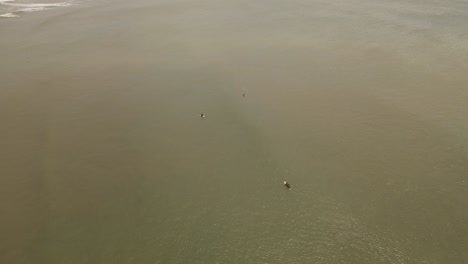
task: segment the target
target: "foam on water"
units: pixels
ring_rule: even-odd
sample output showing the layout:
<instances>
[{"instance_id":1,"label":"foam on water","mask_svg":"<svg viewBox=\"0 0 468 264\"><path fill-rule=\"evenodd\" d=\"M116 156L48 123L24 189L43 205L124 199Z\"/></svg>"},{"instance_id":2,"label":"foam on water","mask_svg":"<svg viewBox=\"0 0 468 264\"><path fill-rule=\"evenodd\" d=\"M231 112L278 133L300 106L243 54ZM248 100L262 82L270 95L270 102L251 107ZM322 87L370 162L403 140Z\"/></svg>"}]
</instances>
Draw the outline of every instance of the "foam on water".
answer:
<instances>
[{"instance_id":1,"label":"foam on water","mask_svg":"<svg viewBox=\"0 0 468 264\"><path fill-rule=\"evenodd\" d=\"M3 18L12 18L17 17L19 16L12 13L4 13L6 14L1 14L0 17Z\"/></svg>"},{"instance_id":2,"label":"foam on water","mask_svg":"<svg viewBox=\"0 0 468 264\"><path fill-rule=\"evenodd\" d=\"M59 3L38 3L22 4L18 4L12 3L14 4L7 3L3 3L6 5L16 7L36 8L40 8L45 7L43 8L54 7L58 7L69 6L70 4L71 3L61 2Z\"/></svg>"},{"instance_id":3,"label":"foam on water","mask_svg":"<svg viewBox=\"0 0 468 264\"><path fill-rule=\"evenodd\" d=\"M32 7L28 8L22 8L17 10L17 12L30 12L41 11L49 9L48 7Z\"/></svg>"},{"instance_id":4,"label":"foam on water","mask_svg":"<svg viewBox=\"0 0 468 264\"><path fill-rule=\"evenodd\" d=\"M8 12L0 15L1 18L12 18L19 17L19 13L24 13L48 10L52 8L63 7L71 6L71 2L44 3L16 3L15 0L0 0L0 12L3 8Z\"/></svg>"}]
</instances>

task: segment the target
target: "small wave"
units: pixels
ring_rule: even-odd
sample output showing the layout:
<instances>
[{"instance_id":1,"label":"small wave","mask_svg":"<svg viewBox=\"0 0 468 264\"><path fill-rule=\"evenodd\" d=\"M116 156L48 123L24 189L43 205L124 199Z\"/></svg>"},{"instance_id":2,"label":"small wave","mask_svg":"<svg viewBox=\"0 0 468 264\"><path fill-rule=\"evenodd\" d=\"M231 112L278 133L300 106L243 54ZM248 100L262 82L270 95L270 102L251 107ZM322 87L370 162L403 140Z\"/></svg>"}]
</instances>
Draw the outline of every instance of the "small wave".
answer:
<instances>
[{"instance_id":1,"label":"small wave","mask_svg":"<svg viewBox=\"0 0 468 264\"><path fill-rule=\"evenodd\" d=\"M45 8L60 7L64 7L69 6L72 4L64 2L56 3L39 3L23 4L11 3L3 2L4 5L15 7L34 8Z\"/></svg>"},{"instance_id":2,"label":"small wave","mask_svg":"<svg viewBox=\"0 0 468 264\"><path fill-rule=\"evenodd\" d=\"M18 17L18 15L11 13L6 13L4 14L0 14L0 18L13 18Z\"/></svg>"},{"instance_id":3,"label":"small wave","mask_svg":"<svg viewBox=\"0 0 468 264\"><path fill-rule=\"evenodd\" d=\"M42 11L54 8L62 7L66 7L71 5L72 4L67 2L51 3L16 3L15 0L0 0L0 4L9 8L3 11L9 12L0 15L0 18L8 18L19 17L19 15L17 14L31 12Z\"/></svg>"},{"instance_id":4,"label":"small wave","mask_svg":"<svg viewBox=\"0 0 468 264\"><path fill-rule=\"evenodd\" d=\"M41 11L49 9L48 7L31 7L27 8L22 8L17 10L16 12L30 12Z\"/></svg>"}]
</instances>

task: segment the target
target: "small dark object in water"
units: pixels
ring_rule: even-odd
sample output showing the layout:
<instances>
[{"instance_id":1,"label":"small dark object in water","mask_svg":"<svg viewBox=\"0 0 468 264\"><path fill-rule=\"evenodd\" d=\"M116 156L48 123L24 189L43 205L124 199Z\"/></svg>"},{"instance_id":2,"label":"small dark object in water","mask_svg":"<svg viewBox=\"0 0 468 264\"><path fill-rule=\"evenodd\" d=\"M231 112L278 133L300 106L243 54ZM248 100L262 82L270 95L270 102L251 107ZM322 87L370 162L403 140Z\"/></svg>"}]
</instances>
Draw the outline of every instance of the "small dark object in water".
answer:
<instances>
[{"instance_id":1,"label":"small dark object in water","mask_svg":"<svg viewBox=\"0 0 468 264\"><path fill-rule=\"evenodd\" d=\"M200 118L202 118L206 117L205 116L204 112L203 114L202 112L200 116L202 117Z\"/></svg>"},{"instance_id":2,"label":"small dark object in water","mask_svg":"<svg viewBox=\"0 0 468 264\"><path fill-rule=\"evenodd\" d=\"M291 190L291 187L289 183L285 181L283 183L286 188L288 188L288 190Z\"/></svg>"},{"instance_id":3,"label":"small dark object in water","mask_svg":"<svg viewBox=\"0 0 468 264\"><path fill-rule=\"evenodd\" d=\"M244 93L241 95L244 97L247 95Z\"/></svg>"}]
</instances>

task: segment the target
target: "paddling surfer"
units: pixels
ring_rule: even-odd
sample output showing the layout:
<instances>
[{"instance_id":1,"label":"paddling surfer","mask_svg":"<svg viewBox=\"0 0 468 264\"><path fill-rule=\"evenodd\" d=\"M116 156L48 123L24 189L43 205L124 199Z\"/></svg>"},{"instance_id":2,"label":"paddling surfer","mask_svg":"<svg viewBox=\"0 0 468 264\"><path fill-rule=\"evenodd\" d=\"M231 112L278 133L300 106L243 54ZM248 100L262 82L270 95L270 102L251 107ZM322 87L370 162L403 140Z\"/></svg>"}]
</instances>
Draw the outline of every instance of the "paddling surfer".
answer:
<instances>
[{"instance_id":1,"label":"paddling surfer","mask_svg":"<svg viewBox=\"0 0 468 264\"><path fill-rule=\"evenodd\" d=\"M288 188L288 190L291 190L291 188L290 184L286 181L283 182L283 183L286 188Z\"/></svg>"}]
</instances>

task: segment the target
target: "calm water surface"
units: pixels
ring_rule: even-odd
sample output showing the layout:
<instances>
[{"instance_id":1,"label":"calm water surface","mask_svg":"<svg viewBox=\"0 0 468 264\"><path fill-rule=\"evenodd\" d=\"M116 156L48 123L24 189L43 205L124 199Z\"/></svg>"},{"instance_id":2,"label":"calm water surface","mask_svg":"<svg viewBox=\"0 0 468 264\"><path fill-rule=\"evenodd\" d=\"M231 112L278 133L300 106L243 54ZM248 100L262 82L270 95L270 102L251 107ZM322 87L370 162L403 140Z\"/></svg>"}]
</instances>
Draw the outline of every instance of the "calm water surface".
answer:
<instances>
[{"instance_id":1,"label":"calm water surface","mask_svg":"<svg viewBox=\"0 0 468 264\"><path fill-rule=\"evenodd\" d=\"M72 1L70 5L0 18L0 263L68 264L133 263L357 263L415 263L468 264L468 1L328 0L230 0L98 1ZM292 184L292 191L285 190L281 183L286 179Z\"/></svg>"}]
</instances>

